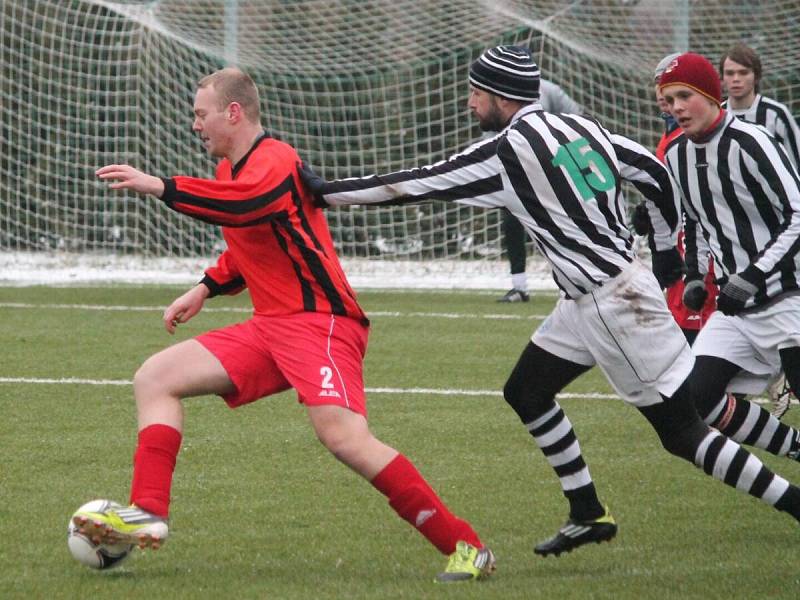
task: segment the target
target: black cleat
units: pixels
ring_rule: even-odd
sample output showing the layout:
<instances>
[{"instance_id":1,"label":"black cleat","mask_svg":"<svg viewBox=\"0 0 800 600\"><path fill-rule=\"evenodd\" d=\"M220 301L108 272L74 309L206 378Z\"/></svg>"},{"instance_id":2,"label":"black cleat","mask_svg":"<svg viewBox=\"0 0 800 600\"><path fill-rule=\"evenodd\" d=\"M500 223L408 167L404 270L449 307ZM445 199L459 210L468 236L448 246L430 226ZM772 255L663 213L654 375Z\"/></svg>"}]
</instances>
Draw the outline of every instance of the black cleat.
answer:
<instances>
[{"instance_id":1,"label":"black cleat","mask_svg":"<svg viewBox=\"0 0 800 600\"><path fill-rule=\"evenodd\" d=\"M524 302L528 302L530 298L529 294L523 291L516 289L510 289L506 294L496 300L498 301L496 302L507 303Z\"/></svg>"},{"instance_id":2,"label":"black cleat","mask_svg":"<svg viewBox=\"0 0 800 600\"><path fill-rule=\"evenodd\" d=\"M607 507L605 513L601 518L588 521L578 521L571 518L565 523L553 537L535 546L534 551L537 555L546 556L553 555L558 556L564 552L569 552L578 547L592 542L597 543L609 541L615 537L618 528Z\"/></svg>"}]
</instances>

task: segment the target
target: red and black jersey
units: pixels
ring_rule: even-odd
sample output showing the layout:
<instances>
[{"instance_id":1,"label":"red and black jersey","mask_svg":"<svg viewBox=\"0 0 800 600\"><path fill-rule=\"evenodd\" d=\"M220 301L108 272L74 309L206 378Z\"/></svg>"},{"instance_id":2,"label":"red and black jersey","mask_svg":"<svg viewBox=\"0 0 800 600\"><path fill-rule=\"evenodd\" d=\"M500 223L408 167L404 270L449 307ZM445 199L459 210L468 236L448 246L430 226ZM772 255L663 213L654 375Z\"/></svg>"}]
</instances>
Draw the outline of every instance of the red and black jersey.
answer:
<instances>
[{"instance_id":1,"label":"red and black jersey","mask_svg":"<svg viewBox=\"0 0 800 600\"><path fill-rule=\"evenodd\" d=\"M161 199L173 210L210 223L220 225L227 247L214 266L206 270L203 282L211 291L211 295L239 293L245 286L249 289L256 314L271 316L291 314L302 311L328 313L354 318L366 324L367 320L339 263L323 211L314 205L312 195L302 186L296 166L300 159L292 147L264 134L234 167L227 158L218 163L215 180L180 176L164 179L165 189Z\"/></svg>"}]
</instances>

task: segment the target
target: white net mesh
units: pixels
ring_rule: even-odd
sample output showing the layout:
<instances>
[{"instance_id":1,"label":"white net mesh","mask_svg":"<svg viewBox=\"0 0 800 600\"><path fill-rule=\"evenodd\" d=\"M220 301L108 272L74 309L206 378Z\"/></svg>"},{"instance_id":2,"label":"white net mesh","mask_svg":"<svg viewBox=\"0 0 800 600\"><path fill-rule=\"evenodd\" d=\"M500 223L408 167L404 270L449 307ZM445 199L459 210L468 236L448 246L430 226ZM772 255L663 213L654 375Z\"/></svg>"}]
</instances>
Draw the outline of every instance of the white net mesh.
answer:
<instances>
[{"instance_id":1,"label":"white net mesh","mask_svg":"<svg viewBox=\"0 0 800 600\"><path fill-rule=\"evenodd\" d=\"M139 257L213 257L222 246L217 229L172 213L157 202L110 192L93 177L96 167L112 162L129 162L151 173L211 176L214 168L190 130L193 90L198 78L226 64L239 64L253 76L262 92L265 127L274 135L289 142L327 179L381 172L437 161L481 136L466 108L466 69L483 48L500 43L530 44L545 74L609 127L653 147L662 129L652 97L652 71L658 60L671 51L690 49L716 60L734 41L743 40L759 51L765 74L761 90L800 113L800 3L789 0L748 4L730 1L681 2L608 0L591 2L443 0L306 0L16 1L2 0L0 35L0 250L11 251L129 255ZM412 207L369 209L357 207L332 210L327 215L341 256L366 258L359 268L384 273L389 262L412 265L503 269L499 214L440 203Z\"/></svg>"}]
</instances>

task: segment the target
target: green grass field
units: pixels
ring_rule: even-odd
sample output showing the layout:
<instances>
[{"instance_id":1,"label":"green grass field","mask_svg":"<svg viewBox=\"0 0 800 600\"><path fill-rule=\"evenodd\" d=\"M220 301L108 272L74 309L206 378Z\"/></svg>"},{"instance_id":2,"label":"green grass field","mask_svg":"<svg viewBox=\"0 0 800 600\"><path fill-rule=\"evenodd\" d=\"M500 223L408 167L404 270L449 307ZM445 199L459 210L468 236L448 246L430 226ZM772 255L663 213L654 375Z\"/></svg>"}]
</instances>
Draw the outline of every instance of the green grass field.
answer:
<instances>
[{"instance_id":1,"label":"green grass field","mask_svg":"<svg viewBox=\"0 0 800 600\"><path fill-rule=\"evenodd\" d=\"M0 288L0 337L3 347L0 369L0 598L253 598L376 599L479 598L518 599L607 598L800 598L799 524L665 453L639 413L618 400L588 399L584 395L613 393L596 369L574 383L561 403L572 420L601 495L619 521L620 535L610 544L587 547L556 559L535 557L531 546L556 531L568 512L554 474L499 392L522 347L556 298L547 294L526 305L495 305L492 294L363 292L360 299L374 318L366 369L371 425L377 436L409 456L456 513L470 520L498 557L497 575L487 582L443 587L431 582L446 561L422 537L394 514L380 494L332 458L316 440L292 392L233 411L211 396L188 400L185 437L174 482L170 540L160 552L137 552L118 569L100 573L81 566L69 556L64 538L69 515L82 503L97 497L126 502L135 437L135 418L131 386L96 383L129 381L141 361L167 344L248 316L243 312L203 312L171 339L161 327L160 312L182 289L108 287L100 288ZM760 453L765 462L795 482L800 481L800 465ZM247 297L211 300L206 307L247 307ZM433 393L429 390L488 391L481 395ZM785 420L800 426L800 409L794 408ZM98 309L128 306L138 310Z\"/></svg>"}]
</instances>

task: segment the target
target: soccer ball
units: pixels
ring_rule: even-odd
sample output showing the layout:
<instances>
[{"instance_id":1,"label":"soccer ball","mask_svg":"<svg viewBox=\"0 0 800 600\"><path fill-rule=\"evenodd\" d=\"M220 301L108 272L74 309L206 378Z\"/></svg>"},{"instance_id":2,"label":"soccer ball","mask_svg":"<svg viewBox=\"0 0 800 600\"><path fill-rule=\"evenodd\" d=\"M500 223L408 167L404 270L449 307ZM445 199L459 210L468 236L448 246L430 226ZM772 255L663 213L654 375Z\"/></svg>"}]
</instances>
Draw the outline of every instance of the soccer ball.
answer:
<instances>
[{"instance_id":1,"label":"soccer ball","mask_svg":"<svg viewBox=\"0 0 800 600\"><path fill-rule=\"evenodd\" d=\"M135 545L126 543L110 544L97 544L84 534L80 533L73 520L74 515L80 512L103 512L111 508L122 508L119 504L109 500L100 499L91 501L81 506L70 518L67 531L67 541L69 550L73 557L81 563L91 568L100 570L112 568L120 564L130 553Z\"/></svg>"}]
</instances>

